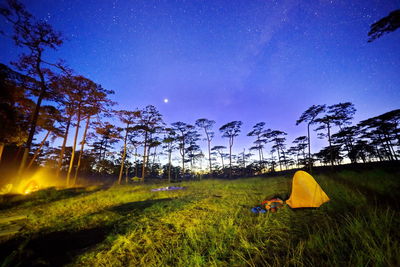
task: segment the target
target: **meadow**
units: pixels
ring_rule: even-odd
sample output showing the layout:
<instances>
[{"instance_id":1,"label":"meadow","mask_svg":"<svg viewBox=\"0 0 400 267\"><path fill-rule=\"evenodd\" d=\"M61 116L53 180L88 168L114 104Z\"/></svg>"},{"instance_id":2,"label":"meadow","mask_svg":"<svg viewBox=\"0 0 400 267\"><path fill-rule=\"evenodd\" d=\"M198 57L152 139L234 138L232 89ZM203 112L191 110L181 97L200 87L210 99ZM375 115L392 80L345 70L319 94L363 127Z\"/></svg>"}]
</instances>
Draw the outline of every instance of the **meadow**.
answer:
<instances>
[{"instance_id":1,"label":"meadow","mask_svg":"<svg viewBox=\"0 0 400 267\"><path fill-rule=\"evenodd\" d=\"M185 186L186 190L151 192L152 188L161 187L167 184L137 184L114 186L107 188L96 186L63 190L51 188L23 196L3 197L0 207L0 217L20 215L26 215L28 219L18 222L24 226L18 234L2 238L0 245L2 266L57 266L61 265L82 266L340 266L400 266L400 232L399 195L400 181L399 172L389 172L377 169L364 171L345 171L313 175L331 200L316 209L291 209L286 205L275 213L254 214L249 210L271 196L278 195L284 198L290 194L291 175L272 177L261 177L226 180L209 179L198 181L184 182L174 185Z\"/></svg>"}]
</instances>

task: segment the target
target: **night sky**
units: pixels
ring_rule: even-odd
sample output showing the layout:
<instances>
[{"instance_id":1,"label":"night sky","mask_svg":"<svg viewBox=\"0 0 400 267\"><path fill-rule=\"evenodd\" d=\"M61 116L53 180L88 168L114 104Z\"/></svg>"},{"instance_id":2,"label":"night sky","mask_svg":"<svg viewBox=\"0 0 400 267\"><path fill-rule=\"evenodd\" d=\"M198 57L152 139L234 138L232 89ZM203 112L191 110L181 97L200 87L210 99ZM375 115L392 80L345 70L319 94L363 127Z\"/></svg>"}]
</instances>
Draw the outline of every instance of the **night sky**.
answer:
<instances>
[{"instance_id":1,"label":"night sky","mask_svg":"<svg viewBox=\"0 0 400 267\"><path fill-rule=\"evenodd\" d=\"M400 107L400 30L386 35L371 43L367 43L367 34L372 23L389 14L392 10L400 8L400 1L268 1L231 1L163 1L49 0L23 1L31 14L48 21L68 39L58 52L46 54L47 58L63 58L75 71L116 92L112 98L120 104L117 108L133 110L151 104L159 109L167 123L178 121L193 123L197 119L203 117L217 121L215 129L232 120L242 120L244 124L241 136L234 145L236 153L252 145L253 138L246 136L252 126L259 121L267 122L265 127L289 132L288 143L298 136L307 134L305 125L295 126L296 121L304 110L314 104L332 104L349 101L353 102L357 109L355 122ZM6 63L17 58L20 51L7 39L0 37L0 61ZM327 145L325 139L313 144L314 153L319 147ZM214 145L227 145L227 140L221 140L218 133Z\"/></svg>"}]
</instances>

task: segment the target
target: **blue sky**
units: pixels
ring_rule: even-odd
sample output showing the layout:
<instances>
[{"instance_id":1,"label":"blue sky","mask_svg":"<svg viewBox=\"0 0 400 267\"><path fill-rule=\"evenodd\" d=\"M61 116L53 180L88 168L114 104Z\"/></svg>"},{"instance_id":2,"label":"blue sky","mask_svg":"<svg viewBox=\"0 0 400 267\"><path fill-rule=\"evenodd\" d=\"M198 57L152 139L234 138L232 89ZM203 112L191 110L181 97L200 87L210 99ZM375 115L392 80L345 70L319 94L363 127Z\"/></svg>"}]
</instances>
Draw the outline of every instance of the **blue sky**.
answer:
<instances>
[{"instance_id":1,"label":"blue sky","mask_svg":"<svg viewBox=\"0 0 400 267\"><path fill-rule=\"evenodd\" d=\"M298 136L307 134L305 126L295 126L295 122L304 110L314 104L332 104L349 101L354 103L357 109L355 122L400 107L400 51L399 47L400 31L388 34L372 43L367 43L367 35L370 25L400 6L399 1L191 1L110 1L102 0L74 1L35 0L23 2L29 11L37 17L46 20L67 38L64 44L58 51L45 54L50 59L63 58L75 71L116 92L112 99L118 102L121 109L133 109L152 104L159 109L167 123L178 121L193 123L196 119L204 117L217 121L216 130L223 124L233 120L243 120L243 132L235 144L236 152L251 146L252 139L245 136L256 122L265 121L267 127L288 132L288 143ZM11 41L0 36L0 61L4 63L14 60L21 51L13 46ZM324 139L314 142L314 152L327 143ZM217 137L214 144L226 145L227 141ZM162 101L168 97L168 104Z\"/></svg>"}]
</instances>

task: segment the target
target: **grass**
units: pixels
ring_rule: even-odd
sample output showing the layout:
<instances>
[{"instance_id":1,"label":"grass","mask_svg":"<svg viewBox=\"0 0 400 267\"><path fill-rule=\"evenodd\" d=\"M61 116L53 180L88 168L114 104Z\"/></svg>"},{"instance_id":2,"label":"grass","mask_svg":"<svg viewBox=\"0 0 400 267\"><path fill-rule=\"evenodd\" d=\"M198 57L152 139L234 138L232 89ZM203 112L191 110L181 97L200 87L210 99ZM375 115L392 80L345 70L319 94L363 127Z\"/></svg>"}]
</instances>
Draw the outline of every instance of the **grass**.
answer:
<instances>
[{"instance_id":1,"label":"grass","mask_svg":"<svg viewBox=\"0 0 400 267\"><path fill-rule=\"evenodd\" d=\"M290 192L291 177L257 178L238 179L233 181L209 180L181 183L180 186L187 186L186 190L159 192L150 192L156 185L141 185L115 186L107 189L93 188L64 191L46 190L5 202L0 205L1 215L23 214L29 216L21 235L0 242L3 266L28 265L118 266L291 266L310 266L341 265L362 266L369 265L400 266L400 230L399 210L393 205L387 205L388 201L379 202L379 197L387 195L391 201L400 195L395 189L400 183L398 174L376 170L362 173L342 172L335 175L319 175L315 177L331 200L320 208L293 210L286 206L277 212L257 215L250 212L251 207L276 194L284 195Z\"/></svg>"}]
</instances>

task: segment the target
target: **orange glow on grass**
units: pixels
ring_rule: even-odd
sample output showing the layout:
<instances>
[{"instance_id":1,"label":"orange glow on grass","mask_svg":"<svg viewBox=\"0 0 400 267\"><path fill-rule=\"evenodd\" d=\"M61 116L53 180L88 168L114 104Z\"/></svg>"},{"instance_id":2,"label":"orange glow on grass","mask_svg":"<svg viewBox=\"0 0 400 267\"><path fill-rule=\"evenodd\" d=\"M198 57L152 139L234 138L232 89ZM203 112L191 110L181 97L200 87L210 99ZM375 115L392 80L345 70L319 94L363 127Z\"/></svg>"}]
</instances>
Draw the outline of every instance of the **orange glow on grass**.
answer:
<instances>
[{"instance_id":1,"label":"orange glow on grass","mask_svg":"<svg viewBox=\"0 0 400 267\"><path fill-rule=\"evenodd\" d=\"M38 170L32 175L22 180L17 188L16 187L15 193L25 194L29 194L39 190L51 187L61 187L64 185L61 179L56 179L53 174L54 172L55 171L44 168L42 168Z\"/></svg>"},{"instance_id":2,"label":"orange glow on grass","mask_svg":"<svg viewBox=\"0 0 400 267\"><path fill-rule=\"evenodd\" d=\"M23 194L28 194L39 190L40 188L38 183L34 180L30 180L25 186L23 190Z\"/></svg>"}]
</instances>

